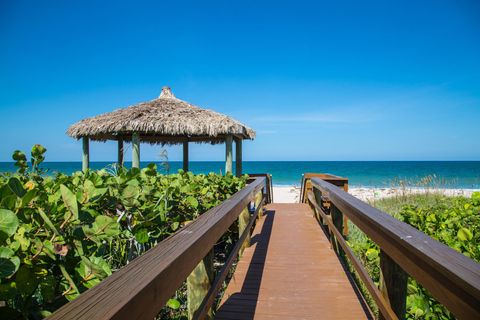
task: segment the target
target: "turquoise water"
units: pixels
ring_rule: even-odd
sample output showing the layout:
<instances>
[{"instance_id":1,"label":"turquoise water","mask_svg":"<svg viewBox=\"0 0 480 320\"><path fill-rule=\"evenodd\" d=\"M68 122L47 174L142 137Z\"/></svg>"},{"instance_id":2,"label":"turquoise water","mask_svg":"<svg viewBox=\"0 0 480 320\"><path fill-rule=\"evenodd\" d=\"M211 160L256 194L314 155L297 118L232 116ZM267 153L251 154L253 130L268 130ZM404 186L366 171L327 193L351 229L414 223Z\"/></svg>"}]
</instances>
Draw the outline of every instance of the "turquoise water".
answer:
<instances>
[{"instance_id":1,"label":"turquoise water","mask_svg":"<svg viewBox=\"0 0 480 320\"><path fill-rule=\"evenodd\" d=\"M438 188L480 188L480 161L324 161L314 162L292 161L245 161L243 165L244 173L263 173L267 172L273 175L273 184L278 185L285 185L300 184L302 173L308 172L323 173L329 173L349 178L350 186L381 187L390 186L398 183L398 180L406 180L410 182L415 182L426 176L435 176L433 183ZM50 173L61 172L68 174L81 169L81 162L47 162L41 165ZM224 168L224 162L190 162L190 169L195 173L222 172ZM0 162L0 172L16 171L12 162ZM181 162L172 161L168 162L170 173L176 172L182 166ZM93 162L90 166L94 169L101 169L109 166L110 162ZM142 162L142 168L151 162ZM130 167L130 162L125 164Z\"/></svg>"}]
</instances>

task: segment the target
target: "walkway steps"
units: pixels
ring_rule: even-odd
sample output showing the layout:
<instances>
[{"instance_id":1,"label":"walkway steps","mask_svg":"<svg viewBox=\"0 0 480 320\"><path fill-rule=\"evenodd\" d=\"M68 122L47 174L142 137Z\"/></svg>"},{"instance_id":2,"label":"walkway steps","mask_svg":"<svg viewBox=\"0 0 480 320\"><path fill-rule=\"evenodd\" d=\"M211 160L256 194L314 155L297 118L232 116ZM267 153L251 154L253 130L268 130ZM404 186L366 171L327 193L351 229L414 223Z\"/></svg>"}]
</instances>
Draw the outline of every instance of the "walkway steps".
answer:
<instances>
[{"instance_id":1,"label":"walkway steps","mask_svg":"<svg viewBox=\"0 0 480 320\"><path fill-rule=\"evenodd\" d=\"M335 253L331 250L329 241L313 216L310 207L305 204L269 204L262 219L258 222L252 235L252 246L246 249L227 288L216 315L215 319L369 319L368 314L358 295L355 291Z\"/></svg>"}]
</instances>

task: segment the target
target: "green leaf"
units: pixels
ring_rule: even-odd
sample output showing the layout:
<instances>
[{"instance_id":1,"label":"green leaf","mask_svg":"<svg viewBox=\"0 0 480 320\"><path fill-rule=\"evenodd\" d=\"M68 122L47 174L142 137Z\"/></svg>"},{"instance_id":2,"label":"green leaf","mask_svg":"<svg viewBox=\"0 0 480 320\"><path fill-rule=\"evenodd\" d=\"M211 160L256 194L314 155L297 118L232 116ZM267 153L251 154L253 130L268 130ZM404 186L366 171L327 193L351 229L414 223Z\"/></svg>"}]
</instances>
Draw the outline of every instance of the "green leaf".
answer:
<instances>
[{"instance_id":1,"label":"green leaf","mask_svg":"<svg viewBox=\"0 0 480 320\"><path fill-rule=\"evenodd\" d=\"M458 230L457 234L457 238L462 241L469 241L473 238L473 234L472 233L469 229L465 228L462 228Z\"/></svg>"},{"instance_id":2,"label":"green leaf","mask_svg":"<svg viewBox=\"0 0 480 320\"><path fill-rule=\"evenodd\" d=\"M15 177L13 177L8 180L8 185L11 190L17 195L17 197L21 198L25 195L26 191L23 186L19 179Z\"/></svg>"},{"instance_id":3,"label":"green leaf","mask_svg":"<svg viewBox=\"0 0 480 320\"><path fill-rule=\"evenodd\" d=\"M139 188L133 185L128 185L122 192L122 197L126 199L128 199L137 198L139 195Z\"/></svg>"},{"instance_id":4,"label":"green leaf","mask_svg":"<svg viewBox=\"0 0 480 320\"><path fill-rule=\"evenodd\" d=\"M106 216L100 215L95 218L95 222L93 223L91 228L87 227L83 228L84 232L91 240L95 241L114 236L120 234L119 224L113 218Z\"/></svg>"},{"instance_id":5,"label":"green leaf","mask_svg":"<svg viewBox=\"0 0 480 320\"><path fill-rule=\"evenodd\" d=\"M197 208L198 206L198 201L195 197L191 196L188 196L186 199L186 200L193 208Z\"/></svg>"},{"instance_id":6,"label":"green leaf","mask_svg":"<svg viewBox=\"0 0 480 320\"><path fill-rule=\"evenodd\" d=\"M368 260L372 260L376 259L379 255L379 253L377 249L373 248L369 248L366 252L365 254Z\"/></svg>"},{"instance_id":7,"label":"green leaf","mask_svg":"<svg viewBox=\"0 0 480 320\"><path fill-rule=\"evenodd\" d=\"M14 251L9 248L5 247L0 247L0 279L11 276L12 275L17 271L20 265L20 258L16 256L14 256Z\"/></svg>"},{"instance_id":8,"label":"green leaf","mask_svg":"<svg viewBox=\"0 0 480 320\"><path fill-rule=\"evenodd\" d=\"M142 243L147 243L149 241L149 237L148 232L146 229L141 229L135 233L135 237L137 241L138 242L144 244Z\"/></svg>"},{"instance_id":9,"label":"green leaf","mask_svg":"<svg viewBox=\"0 0 480 320\"><path fill-rule=\"evenodd\" d=\"M180 223L178 222L173 222L171 225L172 230L175 231L179 228Z\"/></svg>"},{"instance_id":10,"label":"green leaf","mask_svg":"<svg viewBox=\"0 0 480 320\"><path fill-rule=\"evenodd\" d=\"M31 269L25 265L22 265L22 266L18 271L15 277L16 282L17 284L17 288L24 294L30 296L37 287L39 282L32 269Z\"/></svg>"},{"instance_id":11,"label":"green leaf","mask_svg":"<svg viewBox=\"0 0 480 320\"><path fill-rule=\"evenodd\" d=\"M166 305L170 308L175 310L179 309L181 304L180 303L177 299L170 299L168 300Z\"/></svg>"},{"instance_id":12,"label":"green leaf","mask_svg":"<svg viewBox=\"0 0 480 320\"><path fill-rule=\"evenodd\" d=\"M65 206L76 221L78 218L78 205L76 197L74 193L64 185L62 183L60 186L60 190L63 202L64 202Z\"/></svg>"},{"instance_id":13,"label":"green leaf","mask_svg":"<svg viewBox=\"0 0 480 320\"><path fill-rule=\"evenodd\" d=\"M19 225L19 221L17 217L14 212L11 211L6 209L0 209L0 239L5 239L13 235L16 231Z\"/></svg>"}]
</instances>

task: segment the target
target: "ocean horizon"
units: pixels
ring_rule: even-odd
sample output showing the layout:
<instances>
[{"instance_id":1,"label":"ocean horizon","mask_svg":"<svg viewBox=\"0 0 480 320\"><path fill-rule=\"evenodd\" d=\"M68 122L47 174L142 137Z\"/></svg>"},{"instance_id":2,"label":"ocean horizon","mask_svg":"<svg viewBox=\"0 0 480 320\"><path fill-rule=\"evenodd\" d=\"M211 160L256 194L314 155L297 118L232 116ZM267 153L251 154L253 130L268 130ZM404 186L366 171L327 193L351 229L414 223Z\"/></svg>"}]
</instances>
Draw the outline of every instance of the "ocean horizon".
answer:
<instances>
[{"instance_id":1,"label":"ocean horizon","mask_svg":"<svg viewBox=\"0 0 480 320\"><path fill-rule=\"evenodd\" d=\"M401 183L414 187L422 187L476 189L480 189L480 161L243 161L243 173L268 173L272 174L274 186L300 185L302 174L307 172L322 173L328 173L348 178L350 187L386 187L397 186ZM69 174L81 170L82 165L81 161L63 162L50 161L42 163L41 167L47 170L47 174L54 174L58 172ZM191 161L188 166L193 173L207 173L211 172L220 173L224 172L224 161ZM156 163L161 173L175 173L182 168L182 161L142 161L140 167L145 167L150 163ZM90 162L91 169L111 168L114 162L102 161ZM0 172L15 172L16 168L13 162L0 162ZM125 162L126 167L131 167L131 162Z\"/></svg>"}]
</instances>

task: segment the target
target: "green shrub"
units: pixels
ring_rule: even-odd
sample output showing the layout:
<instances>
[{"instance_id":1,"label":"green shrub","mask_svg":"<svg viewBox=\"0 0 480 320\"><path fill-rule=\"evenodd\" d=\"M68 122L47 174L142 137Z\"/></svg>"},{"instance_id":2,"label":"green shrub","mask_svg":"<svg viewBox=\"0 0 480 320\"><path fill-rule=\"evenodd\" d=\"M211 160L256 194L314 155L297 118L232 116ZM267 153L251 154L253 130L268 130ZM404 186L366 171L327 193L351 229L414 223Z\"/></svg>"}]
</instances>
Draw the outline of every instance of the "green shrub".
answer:
<instances>
[{"instance_id":1,"label":"green shrub","mask_svg":"<svg viewBox=\"0 0 480 320\"><path fill-rule=\"evenodd\" d=\"M415 195L383 199L373 203L376 207L411 225L421 231L476 261L480 262L480 210L480 193L474 193L470 198L441 196L437 194ZM407 319L454 319L453 315L434 299L430 295L426 289L421 286L414 280L410 278L408 283L407 314ZM378 285L380 279L379 258L379 248L354 225L350 223L349 243L356 255L360 258L374 282Z\"/></svg>"},{"instance_id":2,"label":"green shrub","mask_svg":"<svg viewBox=\"0 0 480 320\"><path fill-rule=\"evenodd\" d=\"M143 169L120 169L113 175L105 170L82 172L66 175L44 176L39 166L44 158L45 148L35 145L32 151L32 167L29 172L25 155L17 150L14 155L18 169L16 174L0 174L0 304L0 318L42 318L63 304L75 298L84 291L94 286L133 259L155 245L204 212L220 203L242 188L246 182L246 177L238 178L231 175L223 176L215 174L197 175L179 170L178 174L166 175L159 174L154 163ZM169 304L178 307L174 300Z\"/></svg>"}]
</instances>

